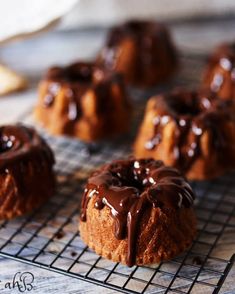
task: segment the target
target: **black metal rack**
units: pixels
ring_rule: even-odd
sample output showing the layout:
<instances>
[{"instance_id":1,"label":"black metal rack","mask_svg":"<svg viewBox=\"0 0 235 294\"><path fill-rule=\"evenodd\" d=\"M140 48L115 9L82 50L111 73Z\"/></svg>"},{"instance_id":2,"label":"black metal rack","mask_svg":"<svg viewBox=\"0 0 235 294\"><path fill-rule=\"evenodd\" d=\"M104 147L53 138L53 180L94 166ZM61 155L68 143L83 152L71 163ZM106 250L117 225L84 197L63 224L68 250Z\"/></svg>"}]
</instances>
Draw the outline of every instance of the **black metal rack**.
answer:
<instances>
[{"instance_id":1,"label":"black metal rack","mask_svg":"<svg viewBox=\"0 0 235 294\"><path fill-rule=\"evenodd\" d=\"M85 246L77 232L78 224L79 198L81 197L84 183L90 172L96 167L108 160L127 156L130 152L130 139L113 143L87 146L76 140L65 138L55 138L42 133L55 152L57 161L56 169L58 176L58 187L56 195L43 206L30 215L10 221L1 221L0 226L0 256L9 258L53 271L75 278L80 279L125 293L196 293L203 285L204 293L218 293L234 263L235 255L228 257L221 253L220 245L224 237L231 229L235 229L235 190L234 173L229 174L214 181L192 183L197 195L196 207L198 219L198 234L191 247L185 253L170 261L156 265L139 267L135 266L131 268L104 259ZM143 103L140 103L137 112L137 116L141 115ZM198 64L198 60L187 58L187 62ZM31 122L30 114L24 118L24 122Z\"/></svg>"}]
</instances>

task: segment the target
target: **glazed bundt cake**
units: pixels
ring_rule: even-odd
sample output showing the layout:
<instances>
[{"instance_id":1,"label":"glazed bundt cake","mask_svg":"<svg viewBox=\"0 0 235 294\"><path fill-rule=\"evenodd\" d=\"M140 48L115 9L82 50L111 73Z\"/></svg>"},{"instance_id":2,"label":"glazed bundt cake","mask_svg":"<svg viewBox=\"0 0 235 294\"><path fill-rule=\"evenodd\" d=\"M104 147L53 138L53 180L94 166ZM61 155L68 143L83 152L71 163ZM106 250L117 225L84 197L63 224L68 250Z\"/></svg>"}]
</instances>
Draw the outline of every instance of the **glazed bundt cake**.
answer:
<instances>
[{"instance_id":1,"label":"glazed bundt cake","mask_svg":"<svg viewBox=\"0 0 235 294\"><path fill-rule=\"evenodd\" d=\"M35 110L35 117L51 134L60 135L65 135L77 137L87 142L97 140L127 132L129 125L131 108L127 96L121 76L104 69L91 63L82 63L78 62L66 67L54 67L50 69L39 86L39 100Z\"/></svg>"},{"instance_id":2,"label":"glazed bundt cake","mask_svg":"<svg viewBox=\"0 0 235 294\"><path fill-rule=\"evenodd\" d=\"M233 101L227 101L217 98L214 94L204 91L199 92L189 91L175 91L169 94L152 97L148 102L146 109L145 115L134 145L134 153L137 158L146 158L150 157L163 160L165 164L176 167L190 179L199 180L213 178L222 174L235 166L235 149L234 145L235 139L235 118L234 105Z\"/></svg>"},{"instance_id":3,"label":"glazed bundt cake","mask_svg":"<svg viewBox=\"0 0 235 294\"><path fill-rule=\"evenodd\" d=\"M175 72L177 65L177 55L168 30L164 25L150 21L130 21L120 26L114 27L109 33L105 47L101 51L97 59L97 63L102 65L109 69L123 74L126 82L134 86L141 87L149 87L165 81Z\"/></svg>"},{"instance_id":4,"label":"glazed bundt cake","mask_svg":"<svg viewBox=\"0 0 235 294\"><path fill-rule=\"evenodd\" d=\"M217 48L213 55L210 57L204 76L203 87L210 88L213 92L217 93L217 95L223 99L235 99L235 43L228 44L223 44Z\"/></svg>"},{"instance_id":5,"label":"glazed bundt cake","mask_svg":"<svg viewBox=\"0 0 235 294\"><path fill-rule=\"evenodd\" d=\"M55 181L52 168L54 163L54 158L51 150L44 140L32 129L21 125L8 125L0 127L0 182L1 186L0 191L0 219L8 219L25 214L40 206L44 202L53 195L55 186Z\"/></svg>"},{"instance_id":6,"label":"glazed bundt cake","mask_svg":"<svg viewBox=\"0 0 235 294\"><path fill-rule=\"evenodd\" d=\"M189 185L176 169L164 166L162 162L151 159L130 159L126 160L115 161L102 167L91 175L86 186L82 201L81 214L79 228L81 237L85 243L97 253L104 257L116 262L120 262L129 266L157 263L174 257L189 247L192 242L196 232L196 221L193 206L194 195Z\"/></svg>"}]
</instances>

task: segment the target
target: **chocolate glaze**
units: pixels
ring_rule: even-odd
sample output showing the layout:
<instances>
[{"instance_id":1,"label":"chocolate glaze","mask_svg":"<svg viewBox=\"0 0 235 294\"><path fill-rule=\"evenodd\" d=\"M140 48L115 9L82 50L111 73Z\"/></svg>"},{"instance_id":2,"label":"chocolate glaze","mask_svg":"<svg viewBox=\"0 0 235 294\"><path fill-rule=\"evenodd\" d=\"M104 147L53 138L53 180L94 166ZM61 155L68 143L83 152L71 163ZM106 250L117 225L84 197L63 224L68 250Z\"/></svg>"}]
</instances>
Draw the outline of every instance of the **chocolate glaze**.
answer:
<instances>
[{"instance_id":1,"label":"chocolate glaze","mask_svg":"<svg viewBox=\"0 0 235 294\"><path fill-rule=\"evenodd\" d=\"M47 163L50 169L54 162L54 158L53 154L51 150L43 139L31 128L26 127L21 125L9 125L0 127L0 171L6 173L11 174L13 177L17 187L19 193L24 194L28 188L24 186L22 173L24 173L24 164L32 161L36 161L40 162L40 166ZM34 171L37 173L37 170Z\"/></svg>"},{"instance_id":2,"label":"chocolate glaze","mask_svg":"<svg viewBox=\"0 0 235 294\"><path fill-rule=\"evenodd\" d=\"M208 68L207 70L209 77L212 72L213 74L214 68L215 66L219 66L224 72L228 72L230 76L232 82L231 87L235 87L235 43L227 43L229 44L224 44L219 47L218 48L214 55L209 59ZM215 72L212 77L212 79L210 83L210 88L213 92L218 93L222 88L224 84L224 78L223 74L219 72ZM230 93L229 94L233 93L233 92L232 88ZM232 98L228 96L227 98ZM205 78L208 79L208 77Z\"/></svg>"},{"instance_id":3,"label":"chocolate glaze","mask_svg":"<svg viewBox=\"0 0 235 294\"><path fill-rule=\"evenodd\" d=\"M116 68L123 41L130 39L133 41L137 49L135 53L136 55L136 63L134 66L133 71L136 79L143 80L146 73L144 69L150 70L150 68L161 69L165 71L167 66L174 68L177 66L178 62L177 55L168 31L164 25L152 21L136 20L132 20L120 26L114 27L110 32L107 38L106 46L101 53L101 61L98 57L98 63L104 64L108 68L112 70ZM162 60L169 63L162 65ZM164 51L165 56L161 56L163 51Z\"/></svg>"},{"instance_id":4,"label":"chocolate glaze","mask_svg":"<svg viewBox=\"0 0 235 294\"><path fill-rule=\"evenodd\" d=\"M49 92L45 95L43 103L44 107L49 108L53 106L55 99L62 87L65 92L65 95L68 100L68 105L67 114L68 118L67 129L69 130L74 121L79 120L82 115L81 99L86 92L90 90L93 90L97 100L96 110L98 115L102 115L109 116L115 108L113 100L110 98L113 85L117 83L123 93L124 97L126 97L124 86L121 76L116 73L112 73L108 70L105 70L100 67L95 65L92 63L77 62L66 67L52 67L48 72L45 79L50 82L47 91ZM122 100L126 104L127 108L131 108L126 98Z\"/></svg>"},{"instance_id":5,"label":"chocolate glaze","mask_svg":"<svg viewBox=\"0 0 235 294\"><path fill-rule=\"evenodd\" d=\"M227 157L225 156L228 146L228 139L221 130L226 122L235 121L232 111L232 101L222 101L212 94L207 92L190 92L176 91L164 96L156 96L156 102L157 116L154 118L153 123L155 127L154 136L147 141L145 145L146 149L152 150L158 147L162 139L164 128L169 122L173 120L176 126L176 130L174 134L173 151L175 162L174 166L185 172L189 169L194 162L201 153L200 144L200 139L206 131L210 132L212 137L210 141L211 146L210 147L218 150L219 160L225 163Z\"/></svg>"},{"instance_id":6,"label":"chocolate glaze","mask_svg":"<svg viewBox=\"0 0 235 294\"><path fill-rule=\"evenodd\" d=\"M86 221L86 212L88 203L91 198L95 196L95 208L100 210L106 206L110 208L111 215L114 220L114 233L116 238L120 240L127 238L128 245L127 262L128 266L133 266L135 263L137 242L139 234L139 226L143 213L152 208L159 208L164 211L170 209L177 210L183 207L190 207L193 203L194 195L189 185L176 169L164 166L162 162L151 159L144 159L140 160L130 159L129 160L115 161L112 163L104 166L93 174L88 180L82 200L81 217L81 221Z\"/></svg>"},{"instance_id":7,"label":"chocolate glaze","mask_svg":"<svg viewBox=\"0 0 235 294\"><path fill-rule=\"evenodd\" d=\"M48 108L54 105L54 101L62 86L66 86L66 96L69 102L68 105L68 110L67 112L69 121L73 121L79 118L81 114L81 108L80 99L84 93L85 93L92 82L93 64L89 63L83 63L79 62L70 65L66 67L60 67L56 66L49 69L46 75L46 80L50 80L50 84L48 88L48 93L45 95L43 105Z\"/></svg>"}]
</instances>

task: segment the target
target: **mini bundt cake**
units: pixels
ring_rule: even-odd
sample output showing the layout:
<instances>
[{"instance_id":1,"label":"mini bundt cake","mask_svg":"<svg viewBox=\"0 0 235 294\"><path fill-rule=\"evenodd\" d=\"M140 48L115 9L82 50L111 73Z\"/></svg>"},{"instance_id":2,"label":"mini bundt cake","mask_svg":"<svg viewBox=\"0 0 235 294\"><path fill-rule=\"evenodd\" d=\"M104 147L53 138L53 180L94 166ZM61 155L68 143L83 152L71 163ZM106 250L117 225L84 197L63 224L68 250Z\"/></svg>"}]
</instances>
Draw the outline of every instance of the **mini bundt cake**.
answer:
<instances>
[{"instance_id":1,"label":"mini bundt cake","mask_svg":"<svg viewBox=\"0 0 235 294\"><path fill-rule=\"evenodd\" d=\"M101 64L107 68L123 74L127 83L139 87L150 87L165 81L175 72L177 65L177 55L168 30L164 25L150 21L130 21L120 26L114 27L109 33L105 47L101 51L97 59L97 63Z\"/></svg>"},{"instance_id":2,"label":"mini bundt cake","mask_svg":"<svg viewBox=\"0 0 235 294\"><path fill-rule=\"evenodd\" d=\"M235 166L235 149L234 145L235 139L235 118L234 105L233 101L227 101L217 98L214 94L204 91L199 92L189 91L174 91L171 93L153 97L148 101L144 118L134 145L134 153L137 158L147 158L151 156L152 158L163 160L165 164L176 167L185 175L190 179L199 180L213 178L222 174Z\"/></svg>"},{"instance_id":3,"label":"mini bundt cake","mask_svg":"<svg viewBox=\"0 0 235 294\"><path fill-rule=\"evenodd\" d=\"M120 75L101 68L91 63L84 63L78 62L63 68L61 67L54 67L49 70L45 78L39 85L39 100L35 110L35 118L45 126L51 134L74 136L88 142L101 139L126 132L129 126L130 114L131 109L122 79Z\"/></svg>"},{"instance_id":4,"label":"mini bundt cake","mask_svg":"<svg viewBox=\"0 0 235 294\"><path fill-rule=\"evenodd\" d=\"M196 233L196 219L192 205L194 199L194 195L189 185L176 169L164 166L162 162L151 159L144 159L138 160L133 159L115 161L102 167L91 175L86 186L82 201L81 214L79 228L81 237L86 244L98 254L115 262L120 262L129 266L156 263L173 258L190 246Z\"/></svg>"},{"instance_id":5,"label":"mini bundt cake","mask_svg":"<svg viewBox=\"0 0 235 294\"><path fill-rule=\"evenodd\" d=\"M210 88L213 92L217 93L217 95L223 99L235 99L235 42L230 44L223 44L216 49L216 50L209 60L204 76L203 87Z\"/></svg>"},{"instance_id":6,"label":"mini bundt cake","mask_svg":"<svg viewBox=\"0 0 235 294\"><path fill-rule=\"evenodd\" d=\"M32 129L21 125L9 125L0 127L0 181L1 185L0 192L0 219L8 219L25 214L40 206L44 202L51 196L53 195L55 184L54 174L52 169L54 162L54 158L51 150L44 140Z\"/></svg>"}]
</instances>

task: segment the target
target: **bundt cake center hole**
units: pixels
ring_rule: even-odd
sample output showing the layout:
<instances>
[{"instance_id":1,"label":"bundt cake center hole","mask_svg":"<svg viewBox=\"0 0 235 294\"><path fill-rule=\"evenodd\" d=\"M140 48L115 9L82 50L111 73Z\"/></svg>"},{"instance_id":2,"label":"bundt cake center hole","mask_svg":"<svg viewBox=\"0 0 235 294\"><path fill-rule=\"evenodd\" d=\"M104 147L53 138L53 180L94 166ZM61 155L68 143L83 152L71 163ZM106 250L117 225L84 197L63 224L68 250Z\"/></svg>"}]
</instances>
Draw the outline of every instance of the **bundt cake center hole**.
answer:
<instances>
[{"instance_id":1,"label":"bundt cake center hole","mask_svg":"<svg viewBox=\"0 0 235 294\"><path fill-rule=\"evenodd\" d=\"M126 28L131 31L134 32L142 31L142 30L146 29L146 28L148 25L148 23L143 21L142 22L133 20L134 21L130 21L126 24Z\"/></svg>"},{"instance_id":2,"label":"bundt cake center hole","mask_svg":"<svg viewBox=\"0 0 235 294\"><path fill-rule=\"evenodd\" d=\"M155 180L152 176L152 171L162 167L162 161L155 161L149 157L145 159L141 159L133 161L126 162L122 165L118 164L113 164L110 170L114 180L112 185L124 186L137 189L140 195L150 187L156 184Z\"/></svg>"},{"instance_id":3,"label":"bundt cake center hole","mask_svg":"<svg viewBox=\"0 0 235 294\"><path fill-rule=\"evenodd\" d=\"M92 81L92 77L91 73L87 74L83 74L82 72L73 72L75 73L70 73L68 76L68 80L72 82L91 83Z\"/></svg>"},{"instance_id":4,"label":"bundt cake center hole","mask_svg":"<svg viewBox=\"0 0 235 294\"><path fill-rule=\"evenodd\" d=\"M134 188L138 190L140 195L144 190L144 186L141 181L138 180L133 177L134 178L131 178L127 181L123 180L122 183L123 186L126 186Z\"/></svg>"},{"instance_id":5,"label":"bundt cake center hole","mask_svg":"<svg viewBox=\"0 0 235 294\"><path fill-rule=\"evenodd\" d=\"M147 175L138 175L133 171L135 170L129 170L127 174L123 174L119 172L115 173L113 173L113 176L118 179L119 183L119 185L137 189L139 191L139 195L140 195L145 191L147 186L150 184L147 179Z\"/></svg>"},{"instance_id":6,"label":"bundt cake center hole","mask_svg":"<svg viewBox=\"0 0 235 294\"><path fill-rule=\"evenodd\" d=\"M135 178L133 174L130 173L128 177L127 177L119 172L115 173L113 173L113 176L118 179L118 182L121 187L128 187L137 189L140 193L140 194L144 191L144 187L142 183L142 182Z\"/></svg>"},{"instance_id":7,"label":"bundt cake center hole","mask_svg":"<svg viewBox=\"0 0 235 294\"><path fill-rule=\"evenodd\" d=\"M0 141L0 153L3 153L8 151L13 148L14 144L15 138L14 136L9 136L3 135Z\"/></svg>"},{"instance_id":8,"label":"bundt cake center hole","mask_svg":"<svg viewBox=\"0 0 235 294\"><path fill-rule=\"evenodd\" d=\"M92 70L90 66L86 65L77 65L75 64L67 69L67 71L66 75L68 80L72 82L77 82L88 83L92 82Z\"/></svg>"},{"instance_id":9,"label":"bundt cake center hole","mask_svg":"<svg viewBox=\"0 0 235 294\"><path fill-rule=\"evenodd\" d=\"M86 73L86 74L82 72L71 72L70 74L69 72L68 79L69 81L76 82L90 83L92 81L92 77L91 73Z\"/></svg>"},{"instance_id":10,"label":"bundt cake center hole","mask_svg":"<svg viewBox=\"0 0 235 294\"><path fill-rule=\"evenodd\" d=\"M58 80L68 82L75 82L88 83L92 82L93 70L93 66L90 64L85 64L77 63L71 65L67 67L52 67L47 74L47 78L48 78L52 80Z\"/></svg>"},{"instance_id":11,"label":"bundt cake center hole","mask_svg":"<svg viewBox=\"0 0 235 294\"><path fill-rule=\"evenodd\" d=\"M200 106L198 101L197 99L193 99L193 97L190 98L192 99L174 99L174 97L172 97L172 98L168 103L171 109L178 115L185 115L196 116L200 114L203 110Z\"/></svg>"}]
</instances>

